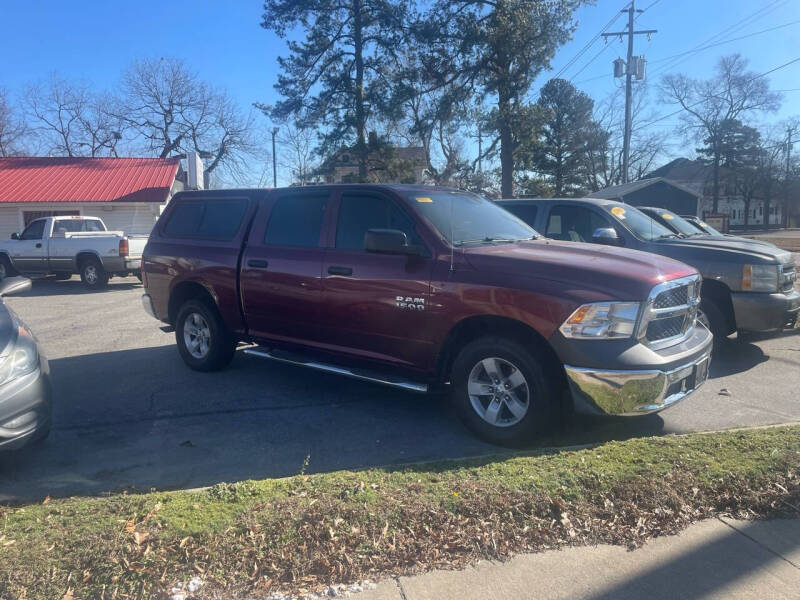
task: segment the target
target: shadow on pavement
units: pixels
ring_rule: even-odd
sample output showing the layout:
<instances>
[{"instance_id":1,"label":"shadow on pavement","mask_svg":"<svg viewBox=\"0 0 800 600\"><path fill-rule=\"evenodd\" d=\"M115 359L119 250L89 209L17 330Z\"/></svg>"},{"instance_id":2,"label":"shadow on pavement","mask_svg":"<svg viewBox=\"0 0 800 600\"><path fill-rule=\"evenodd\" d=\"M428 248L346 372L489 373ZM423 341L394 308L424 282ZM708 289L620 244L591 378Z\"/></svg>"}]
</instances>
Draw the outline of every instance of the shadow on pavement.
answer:
<instances>
[{"instance_id":1,"label":"shadow on pavement","mask_svg":"<svg viewBox=\"0 0 800 600\"><path fill-rule=\"evenodd\" d=\"M751 597L746 592L754 593L753 597L784 597L784 589L778 590L762 589L758 591L741 586L742 582L760 572L764 575L775 563L788 562L784 557L795 551L800 545L800 540L790 541L788 536L770 536L770 544L768 548L755 540L760 536L758 532L765 526L763 521L753 521L734 528L730 527L728 531L677 555L673 558L622 582L585 597L592 600L637 600L641 598L663 599L670 598L733 597Z\"/></svg>"},{"instance_id":2,"label":"shadow on pavement","mask_svg":"<svg viewBox=\"0 0 800 600\"><path fill-rule=\"evenodd\" d=\"M54 430L42 446L0 455L0 501L78 494L91 495L124 489L135 490L193 488L222 482L296 475L307 461L307 473L491 455L506 455L511 451L481 442L463 427L442 397L414 394L238 354L230 368L218 373L197 373L185 368L173 344L169 345L55 359L50 362L55 399ZM663 422L657 414L635 419L578 419L568 430L538 442L538 446L578 444L663 433Z\"/></svg>"}]
</instances>

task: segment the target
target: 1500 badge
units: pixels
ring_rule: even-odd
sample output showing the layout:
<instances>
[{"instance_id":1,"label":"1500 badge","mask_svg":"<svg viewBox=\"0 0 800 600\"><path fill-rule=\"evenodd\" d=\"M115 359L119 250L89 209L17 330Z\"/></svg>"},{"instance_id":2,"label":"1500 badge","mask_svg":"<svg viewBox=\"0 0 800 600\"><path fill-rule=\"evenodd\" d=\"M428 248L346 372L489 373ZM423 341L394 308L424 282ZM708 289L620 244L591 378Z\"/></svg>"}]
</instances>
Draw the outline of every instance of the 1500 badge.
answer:
<instances>
[{"instance_id":1,"label":"1500 badge","mask_svg":"<svg viewBox=\"0 0 800 600\"><path fill-rule=\"evenodd\" d=\"M416 297L396 296L396 307L404 309L417 310L425 310L425 299Z\"/></svg>"}]
</instances>

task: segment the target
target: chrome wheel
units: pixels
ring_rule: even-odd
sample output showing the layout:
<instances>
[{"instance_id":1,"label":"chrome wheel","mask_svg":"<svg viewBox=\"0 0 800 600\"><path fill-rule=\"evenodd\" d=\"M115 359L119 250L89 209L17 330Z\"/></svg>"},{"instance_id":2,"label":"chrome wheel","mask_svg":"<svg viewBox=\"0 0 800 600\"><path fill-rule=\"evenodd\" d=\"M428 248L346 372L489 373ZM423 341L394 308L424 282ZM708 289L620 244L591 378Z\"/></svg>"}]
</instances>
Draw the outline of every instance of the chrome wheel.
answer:
<instances>
[{"instance_id":1,"label":"chrome wheel","mask_svg":"<svg viewBox=\"0 0 800 600\"><path fill-rule=\"evenodd\" d=\"M94 285L98 282L99 276L96 265L92 264L88 264L84 269L84 278L86 282L90 285Z\"/></svg>"},{"instance_id":2,"label":"chrome wheel","mask_svg":"<svg viewBox=\"0 0 800 600\"><path fill-rule=\"evenodd\" d=\"M502 358L490 357L480 361L471 370L468 381L468 392L472 408L486 422L497 427L508 427L519 423L526 415L530 406L530 389L522 372L512 363Z\"/></svg>"},{"instance_id":3,"label":"chrome wheel","mask_svg":"<svg viewBox=\"0 0 800 600\"><path fill-rule=\"evenodd\" d=\"M210 328L203 315L193 312L185 318L183 328L183 335L186 348L192 357L199 359L205 358L209 351L211 338Z\"/></svg>"}]
</instances>

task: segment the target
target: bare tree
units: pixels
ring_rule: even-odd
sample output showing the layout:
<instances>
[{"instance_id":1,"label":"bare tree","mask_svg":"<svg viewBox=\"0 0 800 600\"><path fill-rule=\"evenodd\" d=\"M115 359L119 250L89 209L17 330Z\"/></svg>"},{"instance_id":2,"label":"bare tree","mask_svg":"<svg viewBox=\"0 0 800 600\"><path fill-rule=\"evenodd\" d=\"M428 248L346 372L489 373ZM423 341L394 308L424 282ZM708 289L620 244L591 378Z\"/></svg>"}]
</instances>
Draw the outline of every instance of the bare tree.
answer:
<instances>
[{"instance_id":1,"label":"bare tree","mask_svg":"<svg viewBox=\"0 0 800 600\"><path fill-rule=\"evenodd\" d=\"M587 187L592 191L622 183L623 134L624 124L624 99L619 89L614 94L598 104L594 113L595 128L592 134L594 138L587 151ZM641 178L653 169L656 163L667 151L667 144L663 135L640 126L642 122L650 121L652 117L649 110L647 88L643 86L634 90L632 113L632 132L629 159L629 166L632 180Z\"/></svg>"},{"instance_id":2,"label":"bare tree","mask_svg":"<svg viewBox=\"0 0 800 600\"><path fill-rule=\"evenodd\" d=\"M212 172L220 168L226 170L228 176L238 179L245 175L247 159L258 153L259 145L255 137L252 113L246 114L223 92L214 89L204 82L179 59L161 58L137 61L124 74L115 114L144 141L144 150L160 157L176 156L189 152L198 152L206 161L206 172Z\"/></svg>"},{"instance_id":3,"label":"bare tree","mask_svg":"<svg viewBox=\"0 0 800 600\"><path fill-rule=\"evenodd\" d=\"M317 180L316 172L319 166L318 155L315 151L315 144L316 136L311 129L299 127L295 121L290 121L280 128L280 135L276 138L281 150L278 160L280 166L291 174L291 180L293 184L306 185Z\"/></svg>"},{"instance_id":4,"label":"bare tree","mask_svg":"<svg viewBox=\"0 0 800 600\"><path fill-rule=\"evenodd\" d=\"M6 89L0 87L0 156L4 157L13 156L21 153L25 139L29 132L29 128L20 114L10 102L8 94Z\"/></svg>"},{"instance_id":5,"label":"bare tree","mask_svg":"<svg viewBox=\"0 0 800 600\"><path fill-rule=\"evenodd\" d=\"M720 58L714 76L708 80L696 80L681 74L667 75L662 78L661 88L665 101L679 106L682 110L683 124L681 128L683 133L697 140L705 140L711 148L713 175L713 212L717 212L720 186L721 140L721 131L725 123L743 118L756 112L777 110L780 105L781 95L770 91L768 81L754 72L747 71L747 62L739 53Z\"/></svg>"},{"instance_id":6,"label":"bare tree","mask_svg":"<svg viewBox=\"0 0 800 600\"><path fill-rule=\"evenodd\" d=\"M110 113L107 99L95 95L87 84L71 82L54 75L44 83L29 85L24 96L35 129L50 153L69 156L99 156L105 154L117 155L116 146L121 139L122 122Z\"/></svg>"}]
</instances>

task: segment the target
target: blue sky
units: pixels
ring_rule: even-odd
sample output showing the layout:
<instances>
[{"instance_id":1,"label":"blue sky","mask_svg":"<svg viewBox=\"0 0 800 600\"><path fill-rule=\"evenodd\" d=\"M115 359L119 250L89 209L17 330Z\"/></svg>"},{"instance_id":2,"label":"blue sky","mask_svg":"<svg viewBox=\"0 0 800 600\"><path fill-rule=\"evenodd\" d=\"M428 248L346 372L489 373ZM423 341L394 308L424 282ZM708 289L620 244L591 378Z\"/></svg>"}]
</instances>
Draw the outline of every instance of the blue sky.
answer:
<instances>
[{"instance_id":1,"label":"blue sky","mask_svg":"<svg viewBox=\"0 0 800 600\"><path fill-rule=\"evenodd\" d=\"M62 77L86 80L101 89L112 89L126 65L140 57L176 56L184 59L207 80L227 89L244 107L256 101L275 101L273 86L277 73L276 57L285 51L284 42L259 26L262 4L256 1L191 0L81 1L3 0L0 14L5 25L3 36L6 57L0 73L0 84L16 95L28 82L43 78L56 71ZM637 8L649 8L637 21L638 28L659 29L649 42L644 36L637 37L635 53L647 55L651 87L657 81L656 69L662 65L658 60L690 49L763 8L761 14L717 39L736 37L800 20L800 0L637 0ZM779 29L702 51L675 68L694 77L708 77L718 56L737 51L749 59L752 70L761 73L800 56L800 22ZM611 75L611 60L625 53L625 46L614 39L600 56L585 66L604 46L599 39L564 75L598 101L612 93L616 84ZM559 50L553 62L553 70L539 77L535 90L558 71L626 4L625 0L600 0L577 11L578 27L573 41ZM800 61L769 76L773 89L800 89ZM800 91L786 92L783 107L775 119L800 115ZM652 111L659 116L673 110L653 103ZM610 30L621 30L625 23L622 15Z\"/></svg>"}]
</instances>

